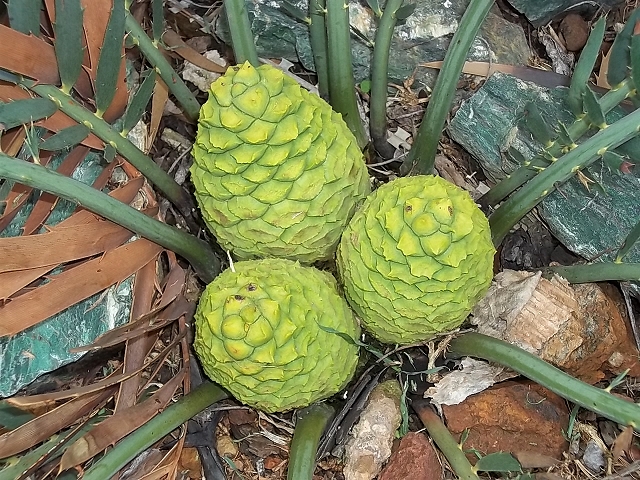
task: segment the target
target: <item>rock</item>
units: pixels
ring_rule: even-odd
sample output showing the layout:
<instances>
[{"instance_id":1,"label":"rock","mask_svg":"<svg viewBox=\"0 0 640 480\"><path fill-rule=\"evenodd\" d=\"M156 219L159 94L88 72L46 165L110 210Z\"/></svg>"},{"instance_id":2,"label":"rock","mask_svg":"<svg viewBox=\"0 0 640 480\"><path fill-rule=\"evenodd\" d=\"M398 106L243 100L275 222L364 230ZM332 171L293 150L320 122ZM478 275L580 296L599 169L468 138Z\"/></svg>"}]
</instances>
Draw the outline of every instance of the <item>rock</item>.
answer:
<instances>
[{"instance_id":1,"label":"rock","mask_svg":"<svg viewBox=\"0 0 640 480\"><path fill-rule=\"evenodd\" d=\"M465 449L476 449L485 454L501 451L507 451L517 456L521 452L530 452L560 459L568 445L561 432L567 428L569 417L564 399L531 381L515 382L509 381L466 399L463 403L453 406L442 406L448 428L454 434L460 435L467 428L469 435L464 445Z\"/></svg>"},{"instance_id":2,"label":"rock","mask_svg":"<svg viewBox=\"0 0 640 480\"><path fill-rule=\"evenodd\" d=\"M522 348L589 383L595 383L605 377L605 372L617 374L629 367L631 376L640 375L640 364L637 350L631 341L632 335L626 321L622 301L616 289L606 284L585 284L571 286L558 276L550 281L542 278L540 273L506 270L497 274L487 294L474 308L472 322L478 325L479 332L505 340Z\"/></svg>"},{"instance_id":3,"label":"rock","mask_svg":"<svg viewBox=\"0 0 640 480\"><path fill-rule=\"evenodd\" d=\"M236 409L232 409L227 412L227 416L230 424L237 425L250 424L254 424L258 419L258 414L254 410L246 408L240 408Z\"/></svg>"},{"instance_id":4,"label":"rock","mask_svg":"<svg viewBox=\"0 0 640 480\"><path fill-rule=\"evenodd\" d=\"M616 149L624 149L636 165L627 174L598 160L582 172L596 182L588 190L575 177L561 185L538 205L537 210L555 236L570 250L590 261L611 261L628 233L636 225L640 200L640 191L637 187L640 177L640 149L636 148L637 138ZM533 101L553 128L560 120L566 125L571 125L575 119L565 106L566 88L547 89L508 75L495 73L469 100L462 105L450 123L449 130L450 136L477 159L486 175L495 183L520 165L504 153L512 147L529 160L542 146L533 140L530 133L519 125L519 120L528 101ZM640 262L640 243L634 246L625 258L625 262ZM623 114L617 109L608 114L607 120L610 124Z\"/></svg>"},{"instance_id":5,"label":"rock","mask_svg":"<svg viewBox=\"0 0 640 480\"><path fill-rule=\"evenodd\" d=\"M583 455L582 460L585 466L592 471L596 473L600 473L604 468L606 464L605 454L604 453L596 442L590 439L587 444Z\"/></svg>"},{"instance_id":6,"label":"rock","mask_svg":"<svg viewBox=\"0 0 640 480\"><path fill-rule=\"evenodd\" d=\"M400 406L401 388L394 379L377 385L371 393L367 404L361 414L358 422L353 428L345 448L345 457L344 474L345 480L371 480L379 473L384 463L390 456L395 433L401 422Z\"/></svg>"},{"instance_id":7,"label":"rock","mask_svg":"<svg viewBox=\"0 0 640 480\"><path fill-rule=\"evenodd\" d=\"M128 322L131 308L134 275L127 279L72 306L13 336L0 338L0 363L2 370L0 377L0 398L10 396L42 375L79 360L87 352L71 352L75 348L91 344L101 335L112 329ZM91 152L75 170L73 177L90 186L104 170L103 155ZM35 195L15 216L8 226L0 233L0 237L10 237L20 235L25 222L33 207L34 203L39 197ZM69 217L75 211L77 204L60 199L55 205L40 233L47 231L47 227L52 227ZM56 170L69 153L62 151L54 156L48 165L50 169ZM57 269L47 275L51 280L61 270Z\"/></svg>"},{"instance_id":8,"label":"rock","mask_svg":"<svg viewBox=\"0 0 640 480\"><path fill-rule=\"evenodd\" d=\"M536 27L542 26L561 13L578 7L593 12L598 8L609 9L623 3L622 0L603 0L596 2L585 2L581 0L549 0L541 2L526 0L508 0L509 3L517 10L526 16L529 21Z\"/></svg>"},{"instance_id":9,"label":"rock","mask_svg":"<svg viewBox=\"0 0 640 480\"><path fill-rule=\"evenodd\" d=\"M435 78L435 72L429 69L417 68L421 63L443 60L450 41L470 0L450 0L446 2L432 1L415 2L417 6L412 15L394 29L389 62L389 77L398 83L415 73L417 82L431 86ZM285 58L292 61L300 61L306 69L315 70L306 24L296 20L277 8L277 3L266 0L247 0L247 7L254 36L259 55L268 58ZM474 43L469 56L470 60L521 65L527 65L530 52L525 34L521 27L503 19L496 8L497 14L490 13L481 28L479 38ZM350 22L364 37L373 41L375 34L375 17L371 9L356 1L352 0L350 4ZM358 83L368 78L373 49L352 35L352 48L355 78ZM216 26L216 34L228 44L230 37L226 23L226 15L222 14ZM307 0L290 2L303 12L307 11Z\"/></svg>"},{"instance_id":10,"label":"rock","mask_svg":"<svg viewBox=\"0 0 640 480\"><path fill-rule=\"evenodd\" d=\"M574 13L570 13L560 22L560 33L562 34L567 50L574 52L581 50L585 45L589 35L590 31L588 24L580 15Z\"/></svg>"},{"instance_id":11,"label":"rock","mask_svg":"<svg viewBox=\"0 0 640 480\"><path fill-rule=\"evenodd\" d=\"M178 463L178 470L187 474L189 479L198 480L202 479L202 466L198 452L195 447L186 447L182 449Z\"/></svg>"},{"instance_id":12,"label":"rock","mask_svg":"<svg viewBox=\"0 0 640 480\"><path fill-rule=\"evenodd\" d=\"M443 471L437 455L433 446L424 434L412 432L409 432L400 442L398 449L394 452L388 463L378 478L378 480L403 480L407 479L416 480L441 480L443 477Z\"/></svg>"}]
</instances>

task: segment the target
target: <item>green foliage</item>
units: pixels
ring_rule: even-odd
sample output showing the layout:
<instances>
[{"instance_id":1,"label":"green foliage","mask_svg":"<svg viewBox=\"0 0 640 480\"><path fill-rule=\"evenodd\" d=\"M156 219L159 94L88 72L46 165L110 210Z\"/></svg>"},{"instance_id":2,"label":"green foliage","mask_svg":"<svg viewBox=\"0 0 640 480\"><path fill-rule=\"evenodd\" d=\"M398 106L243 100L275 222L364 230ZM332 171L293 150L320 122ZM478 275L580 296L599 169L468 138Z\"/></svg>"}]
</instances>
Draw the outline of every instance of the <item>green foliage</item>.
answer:
<instances>
[{"instance_id":1,"label":"green foliage","mask_svg":"<svg viewBox=\"0 0 640 480\"><path fill-rule=\"evenodd\" d=\"M125 12L123 0L115 0L111 12L102 47L100 51L95 87L96 115L100 117L107 109L113 100L117 86L117 83L122 62L121 53L125 30Z\"/></svg>"},{"instance_id":2,"label":"green foliage","mask_svg":"<svg viewBox=\"0 0 640 480\"><path fill-rule=\"evenodd\" d=\"M62 91L68 94L76 82L82 69L82 64L84 53L82 45L82 40L83 12L81 7L80 0L56 0L55 4L56 18L54 24L54 31L56 40L55 45L55 50L59 68L60 77L62 84Z\"/></svg>"},{"instance_id":3,"label":"green foliage","mask_svg":"<svg viewBox=\"0 0 640 480\"><path fill-rule=\"evenodd\" d=\"M510 454L505 452L496 452L482 457L476 462L475 467L476 471L491 472L521 472L522 470L520 463Z\"/></svg>"},{"instance_id":4,"label":"green foliage","mask_svg":"<svg viewBox=\"0 0 640 480\"><path fill-rule=\"evenodd\" d=\"M606 115L628 97L632 99L637 95L632 61L634 57L631 53L633 46L633 28L639 12L634 10L622 32L617 36L611 51L608 80L615 87L603 96L598 96L587 84L600 49L605 26L604 19L600 19L595 25L577 65L566 99L567 105L576 117L575 122L568 127L552 119L546 119L534 108L527 106L526 125L532 136L544 146L534 158L521 162L521 167L489 191L479 202L486 205L495 205L506 199L491 215L490 220L494 242L497 246L513 226L518 221L558 186L598 159L603 158L604 162L614 168L622 168L625 162L624 153L636 149L630 148L631 143L638 141L638 124L640 113L636 110L609 125ZM626 254L640 236L640 226L631 232L618 255L617 262Z\"/></svg>"}]
</instances>

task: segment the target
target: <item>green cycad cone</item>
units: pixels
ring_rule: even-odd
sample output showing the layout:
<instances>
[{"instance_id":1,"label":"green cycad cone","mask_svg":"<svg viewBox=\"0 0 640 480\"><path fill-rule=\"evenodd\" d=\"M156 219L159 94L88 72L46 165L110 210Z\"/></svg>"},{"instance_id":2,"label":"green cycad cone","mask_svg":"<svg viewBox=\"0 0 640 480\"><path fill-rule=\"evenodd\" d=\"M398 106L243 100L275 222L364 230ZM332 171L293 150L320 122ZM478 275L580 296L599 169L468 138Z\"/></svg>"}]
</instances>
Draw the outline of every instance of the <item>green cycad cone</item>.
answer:
<instances>
[{"instance_id":1,"label":"green cycad cone","mask_svg":"<svg viewBox=\"0 0 640 480\"><path fill-rule=\"evenodd\" d=\"M337 259L338 269L349 303L363 322L363 326L382 342L405 344L426 340L435 334L452 330L461 324L475 304L487 290L492 280L494 248L492 243L487 219L465 191L439 177L429 176L416 176L397 179L382 186L369 196L362 207L354 216L344 233L338 251Z\"/></svg>"},{"instance_id":2,"label":"green cycad cone","mask_svg":"<svg viewBox=\"0 0 640 480\"><path fill-rule=\"evenodd\" d=\"M356 319L345 301L338 293L335 280L330 274L283 259L265 259L235 263L234 270L228 269L208 285L200 300L196 314L196 334L194 347L207 375L229 391L240 401L268 412L283 411L305 406L338 392L351 379L358 360L358 347L344 335L357 340L360 332Z\"/></svg>"},{"instance_id":3,"label":"green cycad cone","mask_svg":"<svg viewBox=\"0 0 640 480\"><path fill-rule=\"evenodd\" d=\"M201 108L198 131L193 153L195 161L191 169L197 199L206 223L224 248L230 250L240 259L276 256L308 263L333 256L343 230L360 202L370 191L367 170L355 139L338 113L319 97L304 90L293 80L274 67L263 65L256 69L246 62L243 66L232 67L211 85L209 99Z\"/></svg>"}]
</instances>

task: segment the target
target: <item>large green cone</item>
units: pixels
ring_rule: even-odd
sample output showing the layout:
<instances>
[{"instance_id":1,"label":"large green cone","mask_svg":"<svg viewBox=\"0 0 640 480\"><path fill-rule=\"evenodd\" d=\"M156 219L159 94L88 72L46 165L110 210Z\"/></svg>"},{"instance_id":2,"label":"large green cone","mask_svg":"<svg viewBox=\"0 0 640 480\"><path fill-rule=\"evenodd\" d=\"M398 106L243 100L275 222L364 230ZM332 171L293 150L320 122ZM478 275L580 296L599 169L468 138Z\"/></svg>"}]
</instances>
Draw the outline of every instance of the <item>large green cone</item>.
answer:
<instances>
[{"instance_id":1,"label":"large green cone","mask_svg":"<svg viewBox=\"0 0 640 480\"><path fill-rule=\"evenodd\" d=\"M360 332L355 316L337 290L335 279L327 273L285 259L264 259L236 263L233 271L229 268L208 285L199 302L196 314L196 334L194 347L206 373L211 379L230 391L241 402L268 412L283 411L305 406L334 394L344 387L354 373L358 358L357 340Z\"/></svg>"},{"instance_id":2,"label":"large green cone","mask_svg":"<svg viewBox=\"0 0 640 480\"><path fill-rule=\"evenodd\" d=\"M370 191L367 170L355 139L338 113L334 112L326 102L303 89L293 80L274 67L263 65L257 69L246 63L238 67L232 67L211 85L209 99L201 108L197 137L193 150L195 162L191 169L197 199L206 223L224 248L232 251L237 258L244 259L274 256L310 263L333 256L343 230L360 202Z\"/></svg>"},{"instance_id":3,"label":"large green cone","mask_svg":"<svg viewBox=\"0 0 640 480\"><path fill-rule=\"evenodd\" d=\"M363 326L382 342L405 344L423 341L438 333L454 329L462 323L474 305L488 289L492 279L494 248L492 243L487 219L465 191L439 177L429 176L417 176L398 179L382 186L369 196L362 207L354 216L344 233L338 250L337 263L348 301L363 322Z\"/></svg>"}]
</instances>

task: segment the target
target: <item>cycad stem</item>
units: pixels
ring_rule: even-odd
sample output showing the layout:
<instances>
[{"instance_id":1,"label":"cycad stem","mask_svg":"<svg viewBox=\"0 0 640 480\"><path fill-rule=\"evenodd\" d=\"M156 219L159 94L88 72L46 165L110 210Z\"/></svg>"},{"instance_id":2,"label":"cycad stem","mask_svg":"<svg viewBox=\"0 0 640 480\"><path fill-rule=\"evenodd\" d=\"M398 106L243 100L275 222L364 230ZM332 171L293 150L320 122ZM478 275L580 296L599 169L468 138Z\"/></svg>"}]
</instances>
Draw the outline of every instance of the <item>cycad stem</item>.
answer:
<instances>
[{"instance_id":1,"label":"cycad stem","mask_svg":"<svg viewBox=\"0 0 640 480\"><path fill-rule=\"evenodd\" d=\"M462 18L445 56L442 67L439 73L428 104L427 110L408 156L402 166L401 171L405 173L411 172L417 174L429 174L433 171L438 145L453 98L459 78L469 50L481 25L495 0L471 0Z\"/></svg>"},{"instance_id":2,"label":"cycad stem","mask_svg":"<svg viewBox=\"0 0 640 480\"><path fill-rule=\"evenodd\" d=\"M205 382L157 415L118 443L99 460L83 473L83 480L102 480L111 478L130 461L149 447L209 406L223 399L228 395L216 385L210 382Z\"/></svg>"},{"instance_id":3,"label":"cycad stem","mask_svg":"<svg viewBox=\"0 0 640 480\"><path fill-rule=\"evenodd\" d=\"M388 0L382 13L376 33L371 72L370 128L371 137L375 150L384 158L390 158L393 154L393 148L387 141L387 128L386 105L388 90L388 70L390 47L394 28L397 21L396 12L402 5L404 0Z\"/></svg>"},{"instance_id":4,"label":"cycad stem","mask_svg":"<svg viewBox=\"0 0 640 480\"><path fill-rule=\"evenodd\" d=\"M248 61L256 68L260 65L248 15L245 0L224 0L224 6L227 16L236 63L242 64Z\"/></svg>"},{"instance_id":5,"label":"cycad stem","mask_svg":"<svg viewBox=\"0 0 640 480\"><path fill-rule=\"evenodd\" d=\"M204 282L209 283L220 271L220 261L207 243L183 231L152 218L106 194L72 178L60 174L40 165L34 164L0 153L0 178L4 178L50 193L79 205L110 220L135 233L173 251L190 262L196 272Z\"/></svg>"},{"instance_id":6,"label":"cycad stem","mask_svg":"<svg viewBox=\"0 0 640 480\"><path fill-rule=\"evenodd\" d=\"M362 121L359 114L357 103L353 70L349 21L349 7L345 0L326 0L326 7L327 11L326 20L329 73L329 90L332 107L341 114L345 122L356 138L358 145L362 149L366 146L367 140Z\"/></svg>"},{"instance_id":7,"label":"cycad stem","mask_svg":"<svg viewBox=\"0 0 640 480\"><path fill-rule=\"evenodd\" d=\"M186 115L191 121L197 121L199 115L200 105L195 97L188 87L171 66L161 51L160 51L131 14L128 10L125 15L125 29L138 46L146 58L158 73L167 86L169 90L175 97L183 108Z\"/></svg>"}]
</instances>

